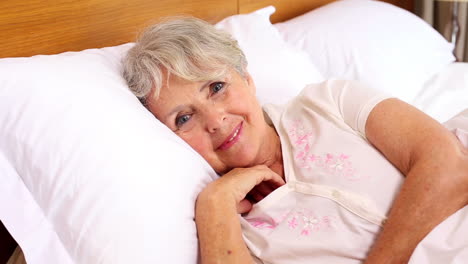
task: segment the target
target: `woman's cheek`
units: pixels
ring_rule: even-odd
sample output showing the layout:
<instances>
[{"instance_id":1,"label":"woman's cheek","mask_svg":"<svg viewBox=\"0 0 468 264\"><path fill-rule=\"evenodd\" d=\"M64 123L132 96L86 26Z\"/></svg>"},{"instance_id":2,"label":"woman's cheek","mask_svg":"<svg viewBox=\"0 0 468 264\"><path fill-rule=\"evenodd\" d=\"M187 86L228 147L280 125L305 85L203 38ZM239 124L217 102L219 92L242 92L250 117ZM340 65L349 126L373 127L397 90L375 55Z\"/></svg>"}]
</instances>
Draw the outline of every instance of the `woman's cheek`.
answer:
<instances>
[{"instance_id":1,"label":"woman's cheek","mask_svg":"<svg viewBox=\"0 0 468 264\"><path fill-rule=\"evenodd\" d=\"M187 142L193 149L204 157L206 157L208 153L213 151L211 145L203 136L201 133L191 133L182 136L183 140Z\"/></svg>"}]
</instances>

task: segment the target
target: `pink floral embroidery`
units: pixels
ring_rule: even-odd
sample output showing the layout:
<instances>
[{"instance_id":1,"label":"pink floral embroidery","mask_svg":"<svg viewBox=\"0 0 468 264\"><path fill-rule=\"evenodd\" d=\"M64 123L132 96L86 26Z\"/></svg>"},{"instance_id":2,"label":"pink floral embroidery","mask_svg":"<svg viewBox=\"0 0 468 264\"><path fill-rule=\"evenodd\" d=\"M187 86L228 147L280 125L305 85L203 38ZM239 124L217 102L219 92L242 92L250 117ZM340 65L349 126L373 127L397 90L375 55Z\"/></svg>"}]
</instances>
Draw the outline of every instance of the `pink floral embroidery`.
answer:
<instances>
[{"instance_id":1,"label":"pink floral embroidery","mask_svg":"<svg viewBox=\"0 0 468 264\"><path fill-rule=\"evenodd\" d=\"M333 224L332 222L333 218L329 216L324 216L322 219L322 221L323 225L327 228L331 228L333 227L332 224Z\"/></svg>"},{"instance_id":2,"label":"pink floral embroidery","mask_svg":"<svg viewBox=\"0 0 468 264\"><path fill-rule=\"evenodd\" d=\"M327 153L323 155L318 155L310 153L311 147L312 133L307 131L299 120L293 121L288 131L288 134L294 147L294 157L297 164L300 168L307 169L318 168L325 171L328 174L340 177L344 177L345 179L353 181L362 179L363 177L357 174L357 171L350 160L350 156L342 153L340 154Z\"/></svg>"},{"instance_id":3,"label":"pink floral embroidery","mask_svg":"<svg viewBox=\"0 0 468 264\"><path fill-rule=\"evenodd\" d=\"M274 223L277 225L282 222L288 217L289 213L289 211L287 211L285 212L279 216L273 219Z\"/></svg>"},{"instance_id":4,"label":"pink floral embroidery","mask_svg":"<svg viewBox=\"0 0 468 264\"><path fill-rule=\"evenodd\" d=\"M288 222L288 224L289 228L294 229L298 226L298 222L296 217L295 216L291 218Z\"/></svg>"},{"instance_id":5,"label":"pink floral embroidery","mask_svg":"<svg viewBox=\"0 0 468 264\"><path fill-rule=\"evenodd\" d=\"M304 225L304 229L309 229L315 231L317 231L321 228L319 227L320 221L317 217L313 216L303 216Z\"/></svg>"},{"instance_id":6,"label":"pink floral embroidery","mask_svg":"<svg viewBox=\"0 0 468 264\"><path fill-rule=\"evenodd\" d=\"M256 218L246 219L252 226L258 229L274 229L278 227L286 219L285 224L291 231L298 230L299 234L304 236L308 236L315 232L325 231L334 228L334 222L335 216L318 216L313 212L302 208L292 212L288 210L288 211L284 213L275 220L267 220Z\"/></svg>"},{"instance_id":7,"label":"pink floral embroidery","mask_svg":"<svg viewBox=\"0 0 468 264\"><path fill-rule=\"evenodd\" d=\"M302 209L293 213L292 213L288 221L288 227L293 230L298 229L298 227L300 231L300 235L308 236L314 232L324 231L330 229L334 227L334 216L321 216L323 217L318 216L312 212Z\"/></svg>"},{"instance_id":8,"label":"pink floral embroidery","mask_svg":"<svg viewBox=\"0 0 468 264\"><path fill-rule=\"evenodd\" d=\"M272 229L276 228L277 223L271 223L267 221L259 219L247 219L248 222L253 226L259 229L265 229L263 228Z\"/></svg>"},{"instance_id":9,"label":"pink floral embroidery","mask_svg":"<svg viewBox=\"0 0 468 264\"><path fill-rule=\"evenodd\" d=\"M287 211L277 217L274 218L269 220L256 218L248 219L246 219L251 225L259 229L274 229L289 216L289 211Z\"/></svg>"},{"instance_id":10,"label":"pink floral embroidery","mask_svg":"<svg viewBox=\"0 0 468 264\"><path fill-rule=\"evenodd\" d=\"M333 175L338 176L344 177L349 180L357 180L361 178L356 174L356 170L349 159L349 156L344 154L335 155L328 153L324 168L327 172Z\"/></svg>"},{"instance_id":11,"label":"pink floral embroidery","mask_svg":"<svg viewBox=\"0 0 468 264\"><path fill-rule=\"evenodd\" d=\"M296 151L295 158L301 168L310 168L307 161L309 154L310 149L309 140L312 136L312 132L306 132L300 121L294 121L288 131L292 144L296 147Z\"/></svg>"}]
</instances>

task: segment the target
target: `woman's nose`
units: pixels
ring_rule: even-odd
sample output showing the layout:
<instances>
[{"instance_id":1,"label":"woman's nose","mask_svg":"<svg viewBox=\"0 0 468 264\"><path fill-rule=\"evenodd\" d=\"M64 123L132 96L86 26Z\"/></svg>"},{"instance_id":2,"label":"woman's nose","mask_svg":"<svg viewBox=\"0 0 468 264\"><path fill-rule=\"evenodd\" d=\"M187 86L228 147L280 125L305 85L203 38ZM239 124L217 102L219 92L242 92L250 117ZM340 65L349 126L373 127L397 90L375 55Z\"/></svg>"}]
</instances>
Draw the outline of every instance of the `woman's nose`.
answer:
<instances>
[{"instance_id":1,"label":"woman's nose","mask_svg":"<svg viewBox=\"0 0 468 264\"><path fill-rule=\"evenodd\" d=\"M217 132L222 126L223 122L226 118L226 117L223 110L219 108L217 109L210 109L206 114L206 124L208 132L213 133Z\"/></svg>"}]
</instances>

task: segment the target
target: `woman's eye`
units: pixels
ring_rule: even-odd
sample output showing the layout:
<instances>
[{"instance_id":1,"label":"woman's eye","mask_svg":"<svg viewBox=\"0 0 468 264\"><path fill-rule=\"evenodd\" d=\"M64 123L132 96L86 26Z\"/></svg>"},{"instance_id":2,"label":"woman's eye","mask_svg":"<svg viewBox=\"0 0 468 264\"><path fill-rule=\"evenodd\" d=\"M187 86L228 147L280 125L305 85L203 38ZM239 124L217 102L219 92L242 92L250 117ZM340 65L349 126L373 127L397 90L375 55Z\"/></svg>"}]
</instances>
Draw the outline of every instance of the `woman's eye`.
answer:
<instances>
[{"instance_id":1,"label":"woman's eye","mask_svg":"<svg viewBox=\"0 0 468 264\"><path fill-rule=\"evenodd\" d=\"M224 82L215 82L210 85L211 92L214 94L219 92L220 91L224 88L225 84Z\"/></svg>"},{"instance_id":2,"label":"woman's eye","mask_svg":"<svg viewBox=\"0 0 468 264\"><path fill-rule=\"evenodd\" d=\"M176 119L176 126L179 127L180 127L186 123L186 122L190 120L191 116L191 115L186 114L184 115L178 116Z\"/></svg>"}]
</instances>

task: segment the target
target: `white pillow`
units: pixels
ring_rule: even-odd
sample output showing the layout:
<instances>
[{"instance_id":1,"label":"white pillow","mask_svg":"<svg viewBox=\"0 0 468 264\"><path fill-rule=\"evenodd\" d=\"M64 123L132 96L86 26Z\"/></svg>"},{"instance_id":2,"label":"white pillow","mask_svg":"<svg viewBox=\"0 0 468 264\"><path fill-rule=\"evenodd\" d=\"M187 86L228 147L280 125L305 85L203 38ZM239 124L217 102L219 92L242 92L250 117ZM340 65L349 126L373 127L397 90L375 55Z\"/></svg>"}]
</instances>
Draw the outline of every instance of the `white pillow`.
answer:
<instances>
[{"instance_id":1,"label":"white pillow","mask_svg":"<svg viewBox=\"0 0 468 264\"><path fill-rule=\"evenodd\" d=\"M380 1L360 0L336 1L325 6L283 23L275 24L276 27L288 43L307 52L314 63L319 69L325 78L339 78L360 80L369 85L398 97L408 102L412 100L427 80L445 66L455 60L452 51L453 47L437 32L424 21L411 13L392 5Z\"/></svg>"},{"instance_id":2,"label":"white pillow","mask_svg":"<svg viewBox=\"0 0 468 264\"><path fill-rule=\"evenodd\" d=\"M444 122L448 120L465 109L468 109L468 63L456 62L447 66L432 77L429 81L425 83L424 88L420 91L415 99L411 103L424 112L440 122Z\"/></svg>"},{"instance_id":3,"label":"white pillow","mask_svg":"<svg viewBox=\"0 0 468 264\"><path fill-rule=\"evenodd\" d=\"M27 58L0 59L0 160L0 219L22 248L28 263L196 263L198 251L193 209L197 194L206 184L217 177L207 163L185 143L152 116L129 91L120 73L120 60L131 44L121 46ZM301 90L305 82L320 81L313 65L300 53L288 48L268 20L269 15L273 12L272 8L249 15L235 16L222 23L237 36L248 55L249 67L258 85L257 92L264 102L284 102Z\"/></svg>"},{"instance_id":4,"label":"white pillow","mask_svg":"<svg viewBox=\"0 0 468 264\"><path fill-rule=\"evenodd\" d=\"M0 166L0 218L24 251L27 263L196 263L198 251L194 215L194 200L202 187L217 176L205 161L184 142L153 117L130 92L120 74L120 59L130 45L56 55L0 60Z\"/></svg>"},{"instance_id":5,"label":"white pillow","mask_svg":"<svg viewBox=\"0 0 468 264\"><path fill-rule=\"evenodd\" d=\"M320 82L324 80L322 76L315 66L307 56L307 54L299 49L287 45L279 33L271 23L269 17L276 11L272 5L249 14L237 15L229 17L223 20L216 25L217 28L222 29L230 33L235 37L246 56L248 61L248 71L252 76L257 87L257 97L262 104L267 103L281 104L286 102L300 92L306 84Z\"/></svg>"}]
</instances>

